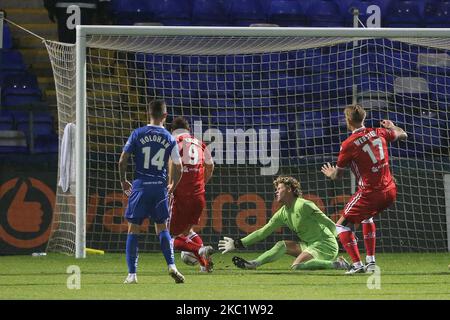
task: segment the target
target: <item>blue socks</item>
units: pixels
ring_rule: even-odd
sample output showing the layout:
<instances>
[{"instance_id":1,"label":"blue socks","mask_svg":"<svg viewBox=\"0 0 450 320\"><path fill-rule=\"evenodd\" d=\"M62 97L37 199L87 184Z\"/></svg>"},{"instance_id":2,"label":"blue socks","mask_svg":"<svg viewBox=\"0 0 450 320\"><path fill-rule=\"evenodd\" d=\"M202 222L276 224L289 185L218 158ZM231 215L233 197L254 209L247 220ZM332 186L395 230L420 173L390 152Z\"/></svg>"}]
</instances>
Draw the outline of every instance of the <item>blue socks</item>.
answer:
<instances>
[{"instance_id":1,"label":"blue socks","mask_svg":"<svg viewBox=\"0 0 450 320\"><path fill-rule=\"evenodd\" d=\"M128 234L127 236L126 249L126 259L129 273L136 273L136 271L138 260L138 235L136 234Z\"/></svg>"},{"instance_id":2,"label":"blue socks","mask_svg":"<svg viewBox=\"0 0 450 320\"><path fill-rule=\"evenodd\" d=\"M160 240L161 250L163 254L168 265L172 265L175 263L174 260L174 255L171 237L168 230L163 230L165 231L160 232L159 237Z\"/></svg>"}]
</instances>

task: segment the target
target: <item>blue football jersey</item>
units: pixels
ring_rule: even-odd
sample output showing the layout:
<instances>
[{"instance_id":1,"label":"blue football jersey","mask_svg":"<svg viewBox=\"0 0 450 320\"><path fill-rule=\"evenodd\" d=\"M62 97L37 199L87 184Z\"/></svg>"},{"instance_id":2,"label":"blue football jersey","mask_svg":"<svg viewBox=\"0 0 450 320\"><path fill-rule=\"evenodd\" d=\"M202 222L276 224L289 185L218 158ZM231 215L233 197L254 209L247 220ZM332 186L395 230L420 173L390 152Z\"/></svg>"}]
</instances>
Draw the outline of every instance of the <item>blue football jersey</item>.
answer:
<instances>
[{"instance_id":1,"label":"blue football jersey","mask_svg":"<svg viewBox=\"0 0 450 320\"><path fill-rule=\"evenodd\" d=\"M135 179L149 180L167 180L167 168L170 155L176 162L179 158L179 154L176 141L172 135L165 128L151 125L147 125L136 129L132 132L128 140L123 149L123 151L134 155L135 165Z\"/></svg>"}]
</instances>

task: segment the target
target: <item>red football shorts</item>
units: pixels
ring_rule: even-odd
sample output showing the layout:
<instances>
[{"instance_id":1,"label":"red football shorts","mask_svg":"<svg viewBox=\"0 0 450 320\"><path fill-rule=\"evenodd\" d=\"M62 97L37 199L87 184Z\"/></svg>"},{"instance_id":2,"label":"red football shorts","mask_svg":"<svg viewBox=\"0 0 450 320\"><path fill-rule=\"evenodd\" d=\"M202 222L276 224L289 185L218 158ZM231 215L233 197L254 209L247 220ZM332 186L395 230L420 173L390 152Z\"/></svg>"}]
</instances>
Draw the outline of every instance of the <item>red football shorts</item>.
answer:
<instances>
[{"instance_id":1,"label":"red football shorts","mask_svg":"<svg viewBox=\"0 0 450 320\"><path fill-rule=\"evenodd\" d=\"M385 191L374 192L368 193L363 193L359 191L354 194L346 205L344 209L344 218L351 222L359 224L364 220L373 217L379 213L386 209L394 203L396 199L397 193L397 188L395 187Z\"/></svg>"},{"instance_id":2,"label":"red football shorts","mask_svg":"<svg viewBox=\"0 0 450 320\"><path fill-rule=\"evenodd\" d=\"M190 226L199 224L200 217L206 205L205 194L198 194L200 195L186 196L178 196L174 197L171 216L169 224L169 228L171 235L175 236L180 234L184 231Z\"/></svg>"}]
</instances>

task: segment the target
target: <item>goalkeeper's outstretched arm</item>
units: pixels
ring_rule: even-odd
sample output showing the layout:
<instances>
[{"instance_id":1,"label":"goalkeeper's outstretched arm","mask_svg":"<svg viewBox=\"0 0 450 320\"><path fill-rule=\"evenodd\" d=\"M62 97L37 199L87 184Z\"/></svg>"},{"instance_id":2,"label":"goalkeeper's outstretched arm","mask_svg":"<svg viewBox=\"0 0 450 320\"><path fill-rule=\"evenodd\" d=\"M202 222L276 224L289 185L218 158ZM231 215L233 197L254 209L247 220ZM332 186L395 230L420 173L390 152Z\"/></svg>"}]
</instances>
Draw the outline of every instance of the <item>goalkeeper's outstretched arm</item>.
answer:
<instances>
[{"instance_id":1,"label":"goalkeeper's outstretched arm","mask_svg":"<svg viewBox=\"0 0 450 320\"><path fill-rule=\"evenodd\" d=\"M221 250L223 254L232 251L236 249L242 249L263 240L273 233L273 232L284 224L279 210L269 221L266 225L241 239L234 240L228 237L224 237L224 239L219 241L219 250Z\"/></svg>"}]
</instances>

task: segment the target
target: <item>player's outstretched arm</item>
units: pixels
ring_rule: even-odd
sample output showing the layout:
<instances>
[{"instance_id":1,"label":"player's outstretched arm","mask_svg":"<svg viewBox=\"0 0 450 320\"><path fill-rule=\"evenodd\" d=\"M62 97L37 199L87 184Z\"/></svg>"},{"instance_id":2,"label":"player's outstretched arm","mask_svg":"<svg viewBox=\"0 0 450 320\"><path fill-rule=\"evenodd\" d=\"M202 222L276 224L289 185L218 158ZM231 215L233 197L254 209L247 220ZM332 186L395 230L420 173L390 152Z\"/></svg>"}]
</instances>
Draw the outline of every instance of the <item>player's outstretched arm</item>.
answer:
<instances>
[{"instance_id":1,"label":"player's outstretched arm","mask_svg":"<svg viewBox=\"0 0 450 320\"><path fill-rule=\"evenodd\" d=\"M343 170L335 166L333 166L329 163L322 165L321 171L324 175L332 180L335 180L341 177L343 172Z\"/></svg>"},{"instance_id":2,"label":"player's outstretched arm","mask_svg":"<svg viewBox=\"0 0 450 320\"><path fill-rule=\"evenodd\" d=\"M128 197L131 193L131 187L132 187L131 183L127 180L126 176L126 172L128 164L129 153L125 152L122 152L122 153L119 160L119 170L120 184L121 182L122 189Z\"/></svg>"},{"instance_id":3,"label":"player's outstretched arm","mask_svg":"<svg viewBox=\"0 0 450 320\"><path fill-rule=\"evenodd\" d=\"M395 126L395 125L392 121L388 120L383 120L382 119L381 124L384 128L389 129L394 131L398 140L406 140L407 138L407 134L402 128Z\"/></svg>"},{"instance_id":4,"label":"player's outstretched arm","mask_svg":"<svg viewBox=\"0 0 450 320\"><path fill-rule=\"evenodd\" d=\"M219 242L218 247L221 252L222 250L222 254L233 251L236 249L240 249L244 248L244 247L240 239L234 240L232 238L228 237L224 237L223 240L219 240Z\"/></svg>"}]
</instances>

